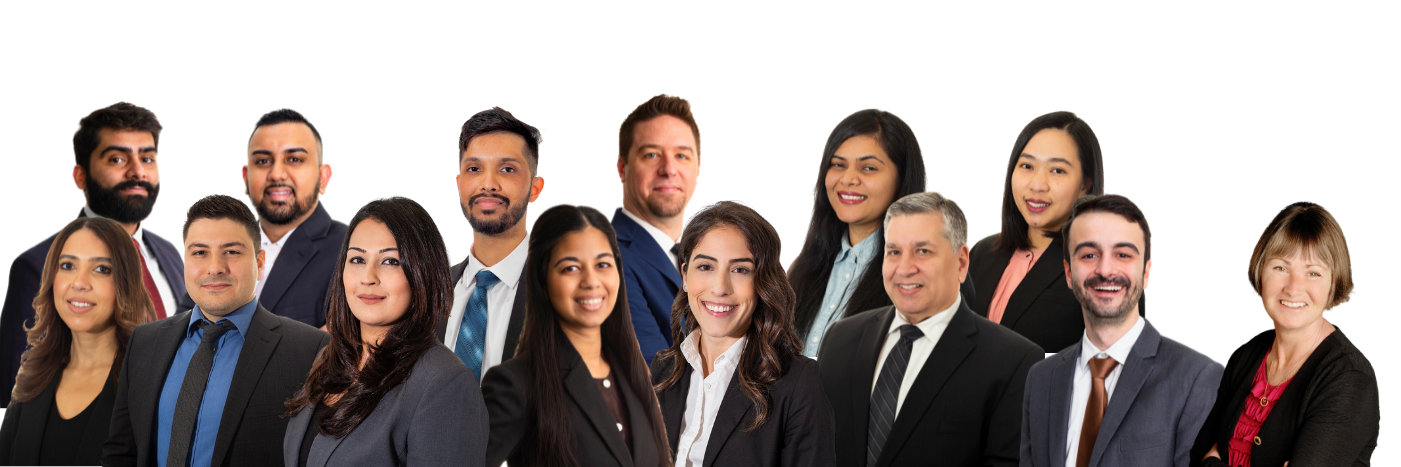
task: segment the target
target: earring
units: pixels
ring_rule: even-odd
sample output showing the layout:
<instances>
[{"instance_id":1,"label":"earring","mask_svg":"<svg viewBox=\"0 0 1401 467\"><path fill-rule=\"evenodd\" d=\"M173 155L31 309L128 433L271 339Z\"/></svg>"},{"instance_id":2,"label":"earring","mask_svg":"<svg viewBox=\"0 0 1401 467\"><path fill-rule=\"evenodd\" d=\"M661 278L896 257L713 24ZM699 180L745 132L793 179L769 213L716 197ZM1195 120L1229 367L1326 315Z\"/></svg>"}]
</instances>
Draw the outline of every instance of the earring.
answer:
<instances>
[{"instance_id":1,"label":"earring","mask_svg":"<svg viewBox=\"0 0 1401 467\"><path fill-rule=\"evenodd\" d=\"M688 291L688 286L685 284L683 284L683 291Z\"/></svg>"}]
</instances>

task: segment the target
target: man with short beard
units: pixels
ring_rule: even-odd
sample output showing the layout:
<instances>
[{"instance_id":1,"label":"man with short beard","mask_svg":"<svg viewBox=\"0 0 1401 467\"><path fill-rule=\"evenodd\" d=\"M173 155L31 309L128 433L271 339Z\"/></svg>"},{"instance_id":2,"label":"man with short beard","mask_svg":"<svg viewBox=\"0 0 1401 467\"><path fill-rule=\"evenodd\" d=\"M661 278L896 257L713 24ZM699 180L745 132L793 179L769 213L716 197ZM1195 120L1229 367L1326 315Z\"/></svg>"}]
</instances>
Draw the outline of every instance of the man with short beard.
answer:
<instances>
[{"instance_id":1,"label":"man with short beard","mask_svg":"<svg viewBox=\"0 0 1401 467\"><path fill-rule=\"evenodd\" d=\"M514 355L524 319L525 293L522 277L527 251L528 237L524 221L528 204L536 200L544 186L544 179L537 176L539 131L498 106L475 114L464 123L459 138L457 187L462 211L474 231L470 255L450 269L455 287L453 304L447 319L441 321L437 330L438 338L471 368L479 381L486 370Z\"/></svg>"},{"instance_id":2,"label":"man with short beard","mask_svg":"<svg viewBox=\"0 0 1401 467\"><path fill-rule=\"evenodd\" d=\"M624 188L623 207L617 210L612 220L619 246L628 304L640 349L649 363L656 352L671 347L671 308L682 282L678 267L678 240L684 228L684 211L694 191L699 169L699 131L688 102L680 97L658 95L637 107L623 122L620 129L617 169Z\"/></svg>"},{"instance_id":3,"label":"man with short beard","mask_svg":"<svg viewBox=\"0 0 1401 467\"><path fill-rule=\"evenodd\" d=\"M1151 235L1146 219L1135 203L1119 195L1106 195L1079 199L1062 228L1065 274L1070 288L1081 304L1086 329L1080 342L1033 366L1027 377L1021 429L1020 466L1184 466L1189 464L1189 451L1214 402L1223 370L1221 365L1183 345L1161 335L1137 310L1151 270Z\"/></svg>"},{"instance_id":4,"label":"man with short beard","mask_svg":"<svg viewBox=\"0 0 1401 467\"><path fill-rule=\"evenodd\" d=\"M247 163L243 169L246 192L257 211L262 232L261 247L266 256L263 280L258 281L255 291L259 304L273 313L324 329L326 302L330 282L336 269L339 252L347 231L346 225L331 218L319 200L319 195L324 194L332 174L331 166L324 163L322 140L316 128L297 111L281 108L260 117L248 142Z\"/></svg>"},{"instance_id":5,"label":"man with short beard","mask_svg":"<svg viewBox=\"0 0 1401 467\"><path fill-rule=\"evenodd\" d=\"M160 189L157 159L157 142L162 128L155 115L147 109L122 102L93 112L82 120L73 140L76 164L72 174L76 187L84 192L88 204L78 213L80 217L105 217L119 222L131 235L143 261L143 282L159 319L193 307L193 302L179 300L186 296L181 252L169 242L140 226L151 212ZM54 237L50 236L15 259L10 270L9 284L0 318L0 388L0 405L8 406L23 352L27 346L25 327L33 325L34 310L31 303L40 292L41 273Z\"/></svg>"}]
</instances>

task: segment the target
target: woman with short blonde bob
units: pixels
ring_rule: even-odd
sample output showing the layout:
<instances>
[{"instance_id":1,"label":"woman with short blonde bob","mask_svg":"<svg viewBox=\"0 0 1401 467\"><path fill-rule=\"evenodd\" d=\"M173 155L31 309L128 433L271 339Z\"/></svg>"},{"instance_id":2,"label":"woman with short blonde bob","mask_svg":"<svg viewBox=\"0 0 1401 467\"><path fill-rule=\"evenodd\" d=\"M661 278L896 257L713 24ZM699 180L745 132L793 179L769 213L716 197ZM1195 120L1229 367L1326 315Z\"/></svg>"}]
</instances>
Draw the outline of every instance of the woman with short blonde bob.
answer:
<instances>
[{"instance_id":1,"label":"woman with short blonde bob","mask_svg":"<svg viewBox=\"0 0 1401 467\"><path fill-rule=\"evenodd\" d=\"M1275 326L1239 348L1230 358L1219 388L1216 402L1195 442L1190 458L1192 465L1273 467L1288 463L1297 466L1340 466L1367 465L1377 442L1379 427L1379 397L1376 376L1369 362L1344 334L1323 316L1324 312L1347 301L1353 287L1348 249L1341 228L1324 207L1302 201L1285 208L1273 220L1253 250L1248 276Z\"/></svg>"}]
</instances>

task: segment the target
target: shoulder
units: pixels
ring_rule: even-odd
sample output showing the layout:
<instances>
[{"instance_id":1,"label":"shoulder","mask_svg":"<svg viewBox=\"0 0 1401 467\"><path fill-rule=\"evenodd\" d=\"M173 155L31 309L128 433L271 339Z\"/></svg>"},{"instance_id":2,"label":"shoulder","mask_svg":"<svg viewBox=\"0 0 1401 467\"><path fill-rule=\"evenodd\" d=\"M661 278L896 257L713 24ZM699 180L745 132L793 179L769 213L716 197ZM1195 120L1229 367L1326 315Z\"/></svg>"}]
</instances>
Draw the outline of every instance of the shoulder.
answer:
<instances>
[{"instance_id":1,"label":"shoulder","mask_svg":"<svg viewBox=\"0 0 1401 467\"><path fill-rule=\"evenodd\" d=\"M277 315L260 308L256 313L266 313L265 319L274 319L277 325L273 331L289 341L310 345L317 344L317 349L329 342L329 336L326 332L293 319Z\"/></svg>"},{"instance_id":2,"label":"shoulder","mask_svg":"<svg viewBox=\"0 0 1401 467\"><path fill-rule=\"evenodd\" d=\"M475 382L475 377L472 373L453 352L441 344L435 344L424 352L414 363L413 369L409 377L405 382L406 386L415 387L441 388L450 382L464 377Z\"/></svg>"},{"instance_id":3,"label":"shoulder","mask_svg":"<svg viewBox=\"0 0 1401 467\"><path fill-rule=\"evenodd\" d=\"M861 312L852 316L838 320L829 327L824 341L831 338L844 339L860 335L860 332L868 326L879 325L886 321L894 311L893 306L885 306L875 309Z\"/></svg>"},{"instance_id":4,"label":"shoulder","mask_svg":"<svg viewBox=\"0 0 1401 467\"><path fill-rule=\"evenodd\" d=\"M966 304L957 311L959 315L954 317L954 320L967 320L977 331L972 339L995 343L996 347L1007 353L1020 354L1035 352L1044 355L1044 350L1020 334L999 324L992 322L968 309Z\"/></svg>"},{"instance_id":5,"label":"shoulder","mask_svg":"<svg viewBox=\"0 0 1401 467\"><path fill-rule=\"evenodd\" d=\"M525 361L519 357L514 357L488 369L482 377L482 391L486 392L488 386L499 388L521 388L525 387L524 375L528 372Z\"/></svg>"},{"instance_id":6,"label":"shoulder","mask_svg":"<svg viewBox=\"0 0 1401 467\"><path fill-rule=\"evenodd\" d=\"M158 245L172 250L176 250L175 246L171 243L151 230L143 230L143 237L147 239L153 245Z\"/></svg>"},{"instance_id":7,"label":"shoulder","mask_svg":"<svg viewBox=\"0 0 1401 467\"><path fill-rule=\"evenodd\" d=\"M1209 368L1215 368L1218 373L1223 366L1207 356L1187 346L1165 336L1160 336L1160 340L1158 352L1159 356L1165 356L1179 366L1200 371Z\"/></svg>"},{"instance_id":8,"label":"shoulder","mask_svg":"<svg viewBox=\"0 0 1401 467\"><path fill-rule=\"evenodd\" d=\"M785 363L783 375L769 385L769 394L776 399L789 398L804 399L813 394L822 392L822 384L818 362L801 354L793 353Z\"/></svg>"},{"instance_id":9,"label":"shoulder","mask_svg":"<svg viewBox=\"0 0 1401 467\"><path fill-rule=\"evenodd\" d=\"M348 230L348 226L342 222L331 219L329 222L329 226L326 238L330 239L336 242L340 242L345 236Z\"/></svg>"},{"instance_id":10,"label":"shoulder","mask_svg":"<svg viewBox=\"0 0 1401 467\"><path fill-rule=\"evenodd\" d=\"M995 250L997 240L1000 236L1000 233L995 233L984 238L975 243L970 252L970 257L973 252L984 253L990 252Z\"/></svg>"},{"instance_id":11,"label":"shoulder","mask_svg":"<svg viewBox=\"0 0 1401 467\"><path fill-rule=\"evenodd\" d=\"M1034 384L1031 382L1039 382L1045 378L1049 377L1055 369L1060 368L1067 363L1072 363L1076 357L1079 346L1077 342L1077 345L1073 345L1034 364L1030 369L1028 373L1028 384Z\"/></svg>"},{"instance_id":12,"label":"shoulder","mask_svg":"<svg viewBox=\"0 0 1401 467\"><path fill-rule=\"evenodd\" d=\"M30 275L37 276L41 273L43 266L56 235L49 237L25 251L15 258L12 265L11 274L26 273Z\"/></svg>"},{"instance_id":13,"label":"shoulder","mask_svg":"<svg viewBox=\"0 0 1401 467\"><path fill-rule=\"evenodd\" d=\"M1369 360L1350 341L1339 329L1324 340L1326 348L1321 345L1319 349L1325 352L1321 357L1319 375L1340 375L1346 373L1358 373L1358 376L1375 381L1375 372Z\"/></svg>"}]
</instances>

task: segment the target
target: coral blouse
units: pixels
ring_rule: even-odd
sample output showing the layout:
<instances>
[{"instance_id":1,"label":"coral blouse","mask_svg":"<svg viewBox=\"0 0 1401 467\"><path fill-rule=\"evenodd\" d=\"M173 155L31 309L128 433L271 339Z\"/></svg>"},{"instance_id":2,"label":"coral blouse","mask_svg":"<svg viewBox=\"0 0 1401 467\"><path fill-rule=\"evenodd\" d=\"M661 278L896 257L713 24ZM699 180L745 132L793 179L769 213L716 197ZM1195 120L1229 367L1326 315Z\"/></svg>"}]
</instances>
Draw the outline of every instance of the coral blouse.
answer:
<instances>
[{"instance_id":1,"label":"coral blouse","mask_svg":"<svg viewBox=\"0 0 1401 467\"><path fill-rule=\"evenodd\" d=\"M1250 457L1253 447L1259 443L1258 432L1292 378L1277 386L1269 386L1267 372L1268 352L1256 373L1251 391L1251 396L1240 416L1229 444L1229 465L1233 467L1251 467Z\"/></svg>"}]
</instances>

